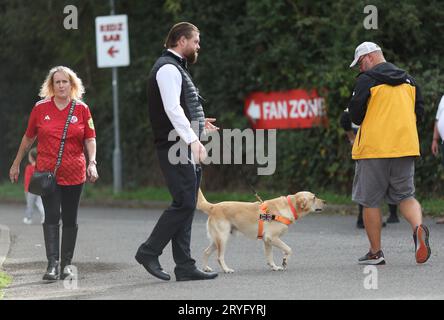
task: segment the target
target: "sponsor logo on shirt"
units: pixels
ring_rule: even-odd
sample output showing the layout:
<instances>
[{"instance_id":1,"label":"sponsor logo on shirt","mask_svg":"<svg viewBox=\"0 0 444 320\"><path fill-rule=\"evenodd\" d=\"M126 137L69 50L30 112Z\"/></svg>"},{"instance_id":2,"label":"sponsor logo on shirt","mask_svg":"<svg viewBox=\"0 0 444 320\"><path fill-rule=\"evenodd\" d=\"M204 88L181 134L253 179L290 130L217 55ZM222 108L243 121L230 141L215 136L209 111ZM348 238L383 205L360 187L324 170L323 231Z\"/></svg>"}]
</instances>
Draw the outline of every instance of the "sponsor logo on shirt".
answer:
<instances>
[{"instance_id":1,"label":"sponsor logo on shirt","mask_svg":"<svg viewBox=\"0 0 444 320\"><path fill-rule=\"evenodd\" d=\"M49 115L46 115L44 119L45 121L49 121L50 119Z\"/></svg>"},{"instance_id":2,"label":"sponsor logo on shirt","mask_svg":"<svg viewBox=\"0 0 444 320\"><path fill-rule=\"evenodd\" d=\"M72 116L72 117L70 121L71 124L76 124L74 123L78 122L78 118L76 116Z\"/></svg>"}]
</instances>

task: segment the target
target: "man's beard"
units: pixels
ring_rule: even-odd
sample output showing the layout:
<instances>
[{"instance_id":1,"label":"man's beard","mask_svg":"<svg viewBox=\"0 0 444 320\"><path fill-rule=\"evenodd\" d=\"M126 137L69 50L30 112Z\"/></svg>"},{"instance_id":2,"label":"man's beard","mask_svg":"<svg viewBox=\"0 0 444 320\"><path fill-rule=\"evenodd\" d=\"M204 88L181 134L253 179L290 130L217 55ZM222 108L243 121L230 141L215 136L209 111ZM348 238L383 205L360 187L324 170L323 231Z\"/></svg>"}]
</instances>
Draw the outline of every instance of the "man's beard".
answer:
<instances>
[{"instance_id":1,"label":"man's beard","mask_svg":"<svg viewBox=\"0 0 444 320\"><path fill-rule=\"evenodd\" d=\"M196 63L198 55L199 54L195 51L192 51L186 54L184 54L185 57L187 61L187 63L192 64Z\"/></svg>"}]
</instances>

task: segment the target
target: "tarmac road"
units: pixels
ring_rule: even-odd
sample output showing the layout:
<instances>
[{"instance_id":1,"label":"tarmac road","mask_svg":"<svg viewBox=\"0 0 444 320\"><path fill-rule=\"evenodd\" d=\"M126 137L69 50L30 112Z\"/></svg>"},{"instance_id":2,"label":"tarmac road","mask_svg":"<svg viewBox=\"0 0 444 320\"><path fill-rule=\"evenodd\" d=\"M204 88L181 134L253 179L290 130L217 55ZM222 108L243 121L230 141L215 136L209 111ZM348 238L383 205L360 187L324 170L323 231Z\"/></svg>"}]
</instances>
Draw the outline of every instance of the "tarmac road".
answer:
<instances>
[{"instance_id":1,"label":"tarmac road","mask_svg":"<svg viewBox=\"0 0 444 320\"><path fill-rule=\"evenodd\" d=\"M13 282L5 290L5 300L26 299L100 299L161 300L285 300L308 299L444 299L444 274L442 270L444 259L444 226L435 224L431 219L424 220L431 232L432 257L425 265L416 265L414 258L414 247L410 227L404 220L397 224L389 224L383 231L383 249L388 263L364 273L365 267L357 264L357 259L368 251L368 244L365 231L354 228L356 217L337 214L314 213L303 218L290 227L283 239L293 250L287 270L272 272L266 264L261 241L253 241L239 234L229 241L226 257L227 264L236 271L232 274L223 274L213 255L210 259L210 264L220 275L215 280L182 282L171 281L165 282L152 277L134 260L134 255L140 243L145 241L162 210L81 207L79 217L79 236L73 263L77 266L79 274L77 283L58 281L54 283L46 283L40 280L47 266L41 225L23 225L22 220L24 207L19 205L0 205L0 224L9 226L11 238L10 250L3 265L3 270L13 277ZM208 244L206 233L206 215L197 210L194 221L192 237L192 253L199 265L203 250ZM160 259L163 268L173 274L174 265L169 244ZM274 254L277 265L281 262L282 254L275 249Z\"/></svg>"}]
</instances>

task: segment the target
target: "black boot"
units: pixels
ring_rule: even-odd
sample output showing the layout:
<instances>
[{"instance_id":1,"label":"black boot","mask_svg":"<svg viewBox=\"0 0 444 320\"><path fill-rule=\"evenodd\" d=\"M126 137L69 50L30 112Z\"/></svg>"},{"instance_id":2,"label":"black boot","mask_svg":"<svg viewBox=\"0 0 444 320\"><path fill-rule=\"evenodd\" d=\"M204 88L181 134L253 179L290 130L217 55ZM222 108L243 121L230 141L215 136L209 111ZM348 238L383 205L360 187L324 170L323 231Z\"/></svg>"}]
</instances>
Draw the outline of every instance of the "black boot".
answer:
<instances>
[{"instance_id":1,"label":"black boot","mask_svg":"<svg viewBox=\"0 0 444 320\"><path fill-rule=\"evenodd\" d=\"M70 266L73 256L76 242L78 227L77 225L73 227L63 227L62 230L61 258L61 274L60 279L62 280L68 277L72 279L75 275L73 271Z\"/></svg>"},{"instance_id":2,"label":"black boot","mask_svg":"<svg viewBox=\"0 0 444 320\"><path fill-rule=\"evenodd\" d=\"M356 224L357 228L362 229L364 229L365 228L363 220L363 207L362 205L358 205L358 211L359 209L358 214L357 222Z\"/></svg>"},{"instance_id":3,"label":"black boot","mask_svg":"<svg viewBox=\"0 0 444 320\"><path fill-rule=\"evenodd\" d=\"M58 279L59 275L59 233L60 233L58 224L56 225L43 224L43 228L45 244L46 252L48 263L47 270L43 277L43 280L47 280L54 281Z\"/></svg>"}]
</instances>

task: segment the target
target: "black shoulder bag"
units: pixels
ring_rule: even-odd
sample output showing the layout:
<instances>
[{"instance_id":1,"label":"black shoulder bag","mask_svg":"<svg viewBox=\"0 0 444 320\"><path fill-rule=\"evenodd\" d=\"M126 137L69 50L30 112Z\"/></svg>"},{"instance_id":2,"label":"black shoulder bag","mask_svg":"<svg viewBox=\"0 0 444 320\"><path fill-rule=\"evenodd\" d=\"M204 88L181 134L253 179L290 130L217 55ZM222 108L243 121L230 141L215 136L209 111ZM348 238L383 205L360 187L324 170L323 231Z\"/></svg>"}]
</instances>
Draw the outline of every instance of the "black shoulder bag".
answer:
<instances>
[{"instance_id":1,"label":"black shoulder bag","mask_svg":"<svg viewBox=\"0 0 444 320\"><path fill-rule=\"evenodd\" d=\"M31 178L28 190L29 192L37 195L44 196L48 195L54 192L56 187L56 173L61 163L67 131L75 106L75 100L73 99L65 125L62 137L58 154L57 162L55 168L53 172L49 171L39 172L40 171L35 171Z\"/></svg>"}]
</instances>

